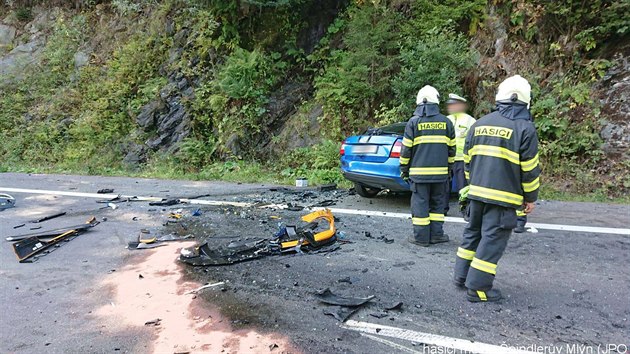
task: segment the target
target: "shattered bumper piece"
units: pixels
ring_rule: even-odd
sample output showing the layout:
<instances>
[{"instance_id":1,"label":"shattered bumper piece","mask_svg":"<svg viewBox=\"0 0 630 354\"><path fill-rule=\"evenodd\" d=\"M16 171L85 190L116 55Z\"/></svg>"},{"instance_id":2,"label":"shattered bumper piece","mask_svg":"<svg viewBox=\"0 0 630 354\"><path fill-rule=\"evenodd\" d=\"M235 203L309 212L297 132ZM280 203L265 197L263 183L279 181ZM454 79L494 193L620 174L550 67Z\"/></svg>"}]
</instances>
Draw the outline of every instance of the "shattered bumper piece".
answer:
<instances>
[{"instance_id":1,"label":"shattered bumper piece","mask_svg":"<svg viewBox=\"0 0 630 354\"><path fill-rule=\"evenodd\" d=\"M6 209L11 208L15 206L15 198L8 194L0 193L0 211Z\"/></svg>"},{"instance_id":2,"label":"shattered bumper piece","mask_svg":"<svg viewBox=\"0 0 630 354\"><path fill-rule=\"evenodd\" d=\"M270 242L270 247L274 247L279 248L282 252L291 251L295 251L300 252L302 247L307 245L313 248L318 248L331 243L335 241L336 228L334 222L334 216L330 210L326 209L313 212L306 215L302 216L302 220L308 224L292 233L290 227L286 227L286 232L274 241ZM318 225L320 221L326 221L330 227L322 231L313 234L313 231Z\"/></svg>"},{"instance_id":3,"label":"shattered bumper piece","mask_svg":"<svg viewBox=\"0 0 630 354\"><path fill-rule=\"evenodd\" d=\"M51 238L39 237L33 236L19 240L12 245L18 261L22 263L29 258L62 241L67 240L74 236L76 236L85 229L80 229L72 229L59 234ZM93 217L86 222L92 227L98 224Z\"/></svg>"},{"instance_id":4,"label":"shattered bumper piece","mask_svg":"<svg viewBox=\"0 0 630 354\"><path fill-rule=\"evenodd\" d=\"M316 298L320 301L327 304L334 305L352 307L360 306L370 301L376 297L373 295L364 298L360 297L345 297L334 294L329 288L324 289L315 294Z\"/></svg>"},{"instance_id":5,"label":"shattered bumper piece","mask_svg":"<svg viewBox=\"0 0 630 354\"><path fill-rule=\"evenodd\" d=\"M333 216L330 210L325 209L313 212L303 216L302 220L308 224L299 228L292 226L287 226L279 230L274 239L270 240L264 240L233 242L225 247L212 247L206 242L196 246L187 248L181 250L179 260L184 263L196 266L226 265L258 258L268 255L295 252L301 253L302 250L319 251L324 246L334 243L336 231ZM329 226L321 231L315 232L319 225L319 221L326 221Z\"/></svg>"},{"instance_id":6,"label":"shattered bumper piece","mask_svg":"<svg viewBox=\"0 0 630 354\"><path fill-rule=\"evenodd\" d=\"M359 309L359 307L355 307L333 306L329 306L323 310L323 314L332 316L340 322L344 322Z\"/></svg>"},{"instance_id":7,"label":"shattered bumper piece","mask_svg":"<svg viewBox=\"0 0 630 354\"><path fill-rule=\"evenodd\" d=\"M80 232L93 227L100 223L92 216L86 223L77 225L68 226L50 230L42 231L34 233L12 236L5 238L8 241L17 241L25 239L32 237L41 238L51 238L55 237L72 230L78 231Z\"/></svg>"},{"instance_id":8,"label":"shattered bumper piece","mask_svg":"<svg viewBox=\"0 0 630 354\"><path fill-rule=\"evenodd\" d=\"M234 243L224 247L211 248L207 242L200 245L182 249L180 253L179 260L184 263L195 266L212 266L227 265L249 260L259 258L267 254L267 248L264 240L240 243Z\"/></svg>"}]
</instances>

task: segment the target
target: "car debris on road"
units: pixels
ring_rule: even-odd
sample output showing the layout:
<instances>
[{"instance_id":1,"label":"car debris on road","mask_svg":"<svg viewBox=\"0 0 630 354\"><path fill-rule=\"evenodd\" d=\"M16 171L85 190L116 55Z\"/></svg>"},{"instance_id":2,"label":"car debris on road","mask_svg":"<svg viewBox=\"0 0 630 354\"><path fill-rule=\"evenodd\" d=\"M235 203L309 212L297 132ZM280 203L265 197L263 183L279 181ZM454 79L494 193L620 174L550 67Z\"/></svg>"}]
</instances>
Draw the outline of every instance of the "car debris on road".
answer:
<instances>
[{"instance_id":1,"label":"car debris on road","mask_svg":"<svg viewBox=\"0 0 630 354\"><path fill-rule=\"evenodd\" d=\"M4 239L7 241L12 241L12 242L21 240L32 237L45 238L50 238L58 236L69 231L74 230L81 232L85 230L93 227L99 224L93 216L85 223L76 225L66 226L54 229L42 231L36 233L32 233L26 234L7 237Z\"/></svg>"},{"instance_id":2,"label":"car debris on road","mask_svg":"<svg viewBox=\"0 0 630 354\"><path fill-rule=\"evenodd\" d=\"M31 220L30 223L39 223L43 222L56 218L66 215L66 212L60 212L58 213L57 213L39 218L40 219Z\"/></svg>"},{"instance_id":3,"label":"car debris on road","mask_svg":"<svg viewBox=\"0 0 630 354\"><path fill-rule=\"evenodd\" d=\"M81 231L83 231L90 227L96 226L99 222L93 216L84 224L88 226L84 228L81 227L73 228L55 233L48 231L48 234L40 234L40 236L33 236L23 235L12 245L14 252L20 263L24 262L28 259L50 247L57 244L62 241L69 240L71 237L79 235Z\"/></svg>"},{"instance_id":4,"label":"car debris on road","mask_svg":"<svg viewBox=\"0 0 630 354\"><path fill-rule=\"evenodd\" d=\"M329 288L316 292L315 296L320 302L333 306L329 306L323 310L324 314L332 316L341 322L344 322L364 305L376 297L373 295L363 298L359 297L345 297L334 294Z\"/></svg>"},{"instance_id":5,"label":"car debris on road","mask_svg":"<svg viewBox=\"0 0 630 354\"><path fill-rule=\"evenodd\" d=\"M8 194L0 193L0 211L10 208L15 207L15 198Z\"/></svg>"},{"instance_id":6,"label":"car debris on road","mask_svg":"<svg viewBox=\"0 0 630 354\"><path fill-rule=\"evenodd\" d=\"M282 226L271 240L257 239L242 241L234 241L225 247L219 246L211 247L208 240L198 245L181 250L179 260L184 263L195 266L226 265L258 258L269 255L293 252L300 253L307 251L317 250L336 241L336 232L333 213L326 209L310 213L300 218L308 224L301 227L291 226ZM320 220L328 223L328 228L322 231L313 232L318 228Z\"/></svg>"}]
</instances>

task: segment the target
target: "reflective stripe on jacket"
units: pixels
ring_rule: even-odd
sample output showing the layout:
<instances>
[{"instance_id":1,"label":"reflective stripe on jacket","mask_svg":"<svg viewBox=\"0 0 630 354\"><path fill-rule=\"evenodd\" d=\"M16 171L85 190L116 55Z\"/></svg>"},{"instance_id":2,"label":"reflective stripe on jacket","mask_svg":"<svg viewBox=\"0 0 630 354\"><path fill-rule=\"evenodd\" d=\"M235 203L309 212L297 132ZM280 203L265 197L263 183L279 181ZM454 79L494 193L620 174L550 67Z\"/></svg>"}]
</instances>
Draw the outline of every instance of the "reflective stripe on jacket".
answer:
<instances>
[{"instance_id":1,"label":"reflective stripe on jacket","mask_svg":"<svg viewBox=\"0 0 630 354\"><path fill-rule=\"evenodd\" d=\"M409 175L411 181L417 183L434 183L447 181L449 172L449 166L454 162L455 152L455 130L450 120L439 112L438 104L423 104L418 106L413 116L407 123L402 143L403 145L400 160L400 166L401 172Z\"/></svg>"},{"instance_id":2,"label":"reflective stripe on jacket","mask_svg":"<svg viewBox=\"0 0 630 354\"><path fill-rule=\"evenodd\" d=\"M455 161L463 161L463 153L466 137L469 129L476 121L473 117L465 113L457 113L447 116L450 119L454 126L456 138L456 150Z\"/></svg>"},{"instance_id":3,"label":"reflective stripe on jacket","mask_svg":"<svg viewBox=\"0 0 630 354\"><path fill-rule=\"evenodd\" d=\"M526 115L512 112L527 108L516 106L512 109L501 106L502 112L496 111L481 118L472 126L468 133L464 149L465 173L470 185L468 198L488 203L514 208L518 208L525 202L533 202L537 200L540 183L540 174L537 133L533 123L529 118L529 111Z\"/></svg>"}]
</instances>

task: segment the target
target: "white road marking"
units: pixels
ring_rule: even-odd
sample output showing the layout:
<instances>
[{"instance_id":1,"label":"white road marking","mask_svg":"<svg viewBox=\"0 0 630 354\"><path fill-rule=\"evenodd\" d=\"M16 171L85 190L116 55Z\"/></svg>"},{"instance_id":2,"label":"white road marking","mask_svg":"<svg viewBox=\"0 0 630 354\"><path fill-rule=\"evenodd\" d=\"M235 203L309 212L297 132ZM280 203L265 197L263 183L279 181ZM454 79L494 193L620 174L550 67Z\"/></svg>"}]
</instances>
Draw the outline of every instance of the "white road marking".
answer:
<instances>
[{"instance_id":1,"label":"white road marking","mask_svg":"<svg viewBox=\"0 0 630 354\"><path fill-rule=\"evenodd\" d=\"M0 191L6 191L12 193L42 194L49 195L91 198L104 199L111 199L119 196L124 199L127 198L134 198L138 201L160 201L164 198L158 197L147 197L130 195L114 194L85 193L81 192L59 191L32 189L12 188L0 187ZM222 201L216 201L197 199L180 199L179 200L184 203L200 205L223 206L249 207L254 205L249 203Z\"/></svg>"},{"instance_id":2,"label":"white road marking","mask_svg":"<svg viewBox=\"0 0 630 354\"><path fill-rule=\"evenodd\" d=\"M630 236L630 229L624 228L612 228L570 225L537 223L528 223L528 226L540 229L560 231L582 232L606 234L613 234ZM62 191L31 189L0 187L0 191L12 193L42 194L64 196L105 199L112 198L119 196L118 194L104 194ZM340 208L329 208L333 213L351 215L357 215L394 218L403 219L411 219L410 214L369 210L364 210ZM222 201L196 199L180 199L181 202L196 205L221 206L254 207L257 206L253 203ZM127 195L120 195L121 198L130 198L134 197L141 201L159 201L163 198L155 197L147 197ZM446 217L445 221L451 223L458 223L463 224L467 222L463 218L455 217ZM259 207L269 208L286 209L287 205L275 205L263 205ZM314 210L326 209L324 208L311 208Z\"/></svg>"},{"instance_id":3,"label":"white road marking","mask_svg":"<svg viewBox=\"0 0 630 354\"><path fill-rule=\"evenodd\" d=\"M400 328L359 321L349 320L342 325L343 328L369 334L400 339L433 346L448 348L468 353L487 354L530 354L534 352L511 348L507 346L500 346L488 344L461 339L421 332Z\"/></svg>"},{"instance_id":4,"label":"white road marking","mask_svg":"<svg viewBox=\"0 0 630 354\"><path fill-rule=\"evenodd\" d=\"M625 235L630 235L630 229L620 228L595 227L587 226L566 225L541 223L532 223L528 222L527 225L534 228L539 229L562 231L584 232L593 233L599 233ZM411 215L404 213L397 213L377 211L349 209L333 208L329 208L333 213L358 215L373 216L387 217L405 219L410 219ZM458 223L467 223L463 218L455 217L445 217L445 222Z\"/></svg>"},{"instance_id":5,"label":"white road marking","mask_svg":"<svg viewBox=\"0 0 630 354\"><path fill-rule=\"evenodd\" d=\"M400 351L403 352L415 354L421 354L421 352L412 349L394 342L375 336L368 334L364 333L360 333L362 336L373 340L383 344L387 345Z\"/></svg>"}]
</instances>

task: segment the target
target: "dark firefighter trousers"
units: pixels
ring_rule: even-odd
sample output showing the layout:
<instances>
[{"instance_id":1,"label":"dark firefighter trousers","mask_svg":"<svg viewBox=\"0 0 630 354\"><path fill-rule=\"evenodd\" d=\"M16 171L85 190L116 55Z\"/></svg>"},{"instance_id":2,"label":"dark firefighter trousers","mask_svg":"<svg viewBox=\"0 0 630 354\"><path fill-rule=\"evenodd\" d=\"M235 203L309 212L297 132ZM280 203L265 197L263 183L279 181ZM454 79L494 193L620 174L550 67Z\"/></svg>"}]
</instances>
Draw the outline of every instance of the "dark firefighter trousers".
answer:
<instances>
[{"instance_id":1,"label":"dark firefighter trousers","mask_svg":"<svg viewBox=\"0 0 630 354\"><path fill-rule=\"evenodd\" d=\"M464 231L462 243L457 252L454 275L456 281L463 282L468 289L486 291L492 288L498 262L503 254L512 231L516 226L516 209L470 200L469 209L469 221Z\"/></svg>"},{"instance_id":2,"label":"dark firefighter trousers","mask_svg":"<svg viewBox=\"0 0 630 354\"><path fill-rule=\"evenodd\" d=\"M414 237L417 242L425 243L429 243L432 238L441 238L444 234L443 230L445 201L445 195L447 191L446 183L442 182L436 183L411 183L411 189L412 193L411 200L411 210L414 233Z\"/></svg>"},{"instance_id":3,"label":"dark firefighter trousers","mask_svg":"<svg viewBox=\"0 0 630 354\"><path fill-rule=\"evenodd\" d=\"M464 161L455 161L451 170L450 179L447 183L447 193L445 193L445 215L449 210L449 205L450 197L451 193L457 193L463 188L468 185L467 181L465 178L465 167ZM455 180L457 190L451 190L452 180Z\"/></svg>"}]
</instances>

